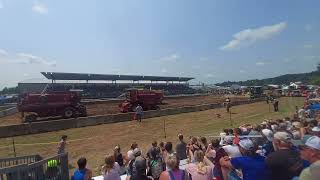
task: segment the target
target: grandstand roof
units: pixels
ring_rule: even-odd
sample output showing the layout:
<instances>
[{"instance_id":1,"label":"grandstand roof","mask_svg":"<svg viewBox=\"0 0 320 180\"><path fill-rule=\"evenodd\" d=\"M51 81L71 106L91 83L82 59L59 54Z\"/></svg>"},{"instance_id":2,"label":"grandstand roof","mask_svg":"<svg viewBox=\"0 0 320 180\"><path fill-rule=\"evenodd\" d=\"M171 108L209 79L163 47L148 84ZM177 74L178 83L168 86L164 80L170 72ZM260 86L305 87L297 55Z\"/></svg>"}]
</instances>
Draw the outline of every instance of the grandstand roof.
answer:
<instances>
[{"instance_id":1,"label":"grandstand roof","mask_svg":"<svg viewBox=\"0 0 320 180\"><path fill-rule=\"evenodd\" d=\"M111 81L119 80L148 81L188 81L193 79L195 78L185 77L174 77L154 76L148 76L128 75L120 75L100 74L94 74L76 73L72 73L52 72L41 72L47 79L54 80L113 80Z\"/></svg>"}]
</instances>

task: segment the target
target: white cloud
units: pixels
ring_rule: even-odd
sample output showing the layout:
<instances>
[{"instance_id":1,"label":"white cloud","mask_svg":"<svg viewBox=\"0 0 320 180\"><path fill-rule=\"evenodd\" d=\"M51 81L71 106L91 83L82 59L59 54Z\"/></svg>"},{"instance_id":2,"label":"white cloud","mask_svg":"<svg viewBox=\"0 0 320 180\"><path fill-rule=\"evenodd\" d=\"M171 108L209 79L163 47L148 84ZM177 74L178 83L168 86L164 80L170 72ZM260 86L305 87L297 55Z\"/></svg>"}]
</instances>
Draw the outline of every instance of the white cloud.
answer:
<instances>
[{"instance_id":1,"label":"white cloud","mask_svg":"<svg viewBox=\"0 0 320 180\"><path fill-rule=\"evenodd\" d=\"M260 61L262 62L256 62L256 66L263 66L268 64L270 63L264 62Z\"/></svg>"},{"instance_id":2,"label":"white cloud","mask_svg":"<svg viewBox=\"0 0 320 180\"><path fill-rule=\"evenodd\" d=\"M51 66L56 66L56 62L54 61L48 61L41 57L36 56L31 54L23 53L18 53L17 55L17 59L18 59L17 63L26 64L41 64Z\"/></svg>"},{"instance_id":3,"label":"white cloud","mask_svg":"<svg viewBox=\"0 0 320 180\"><path fill-rule=\"evenodd\" d=\"M48 9L45 4L38 2L34 2L32 9L35 13L44 14L48 14Z\"/></svg>"},{"instance_id":4,"label":"white cloud","mask_svg":"<svg viewBox=\"0 0 320 180\"><path fill-rule=\"evenodd\" d=\"M306 30L304 31L308 31L307 32L312 30L313 28L314 27L310 24L306 24L304 28Z\"/></svg>"},{"instance_id":5,"label":"white cloud","mask_svg":"<svg viewBox=\"0 0 320 180\"><path fill-rule=\"evenodd\" d=\"M214 77L214 75L209 73L205 75L206 78L210 78Z\"/></svg>"},{"instance_id":6,"label":"white cloud","mask_svg":"<svg viewBox=\"0 0 320 180\"><path fill-rule=\"evenodd\" d=\"M168 56L164 57L163 57L158 60L161 62L176 62L177 61L181 58L179 54L175 53L172 54Z\"/></svg>"},{"instance_id":7,"label":"white cloud","mask_svg":"<svg viewBox=\"0 0 320 180\"><path fill-rule=\"evenodd\" d=\"M0 49L0 57L4 57L8 56L7 50L6 52L4 49Z\"/></svg>"},{"instance_id":8,"label":"white cloud","mask_svg":"<svg viewBox=\"0 0 320 180\"><path fill-rule=\"evenodd\" d=\"M302 46L306 49L310 49L313 48L313 45L311 44L305 44Z\"/></svg>"},{"instance_id":9,"label":"white cloud","mask_svg":"<svg viewBox=\"0 0 320 180\"><path fill-rule=\"evenodd\" d=\"M167 73L168 72L167 69L163 68L162 70L161 68L161 73Z\"/></svg>"},{"instance_id":10,"label":"white cloud","mask_svg":"<svg viewBox=\"0 0 320 180\"><path fill-rule=\"evenodd\" d=\"M249 46L259 41L266 40L274 36L282 31L287 27L287 23L285 22L280 22L280 23L268 26L264 26L253 29L246 29L239 32L233 35L233 39L230 41L225 45L221 47L220 46L220 50L230 50L239 48L245 46Z\"/></svg>"},{"instance_id":11,"label":"white cloud","mask_svg":"<svg viewBox=\"0 0 320 180\"><path fill-rule=\"evenodd\" d=\"M238 72L242 73L246 73L246 71L245 70L241 70Z\"/></svg>"},{"instance_id":12,"label":"white cloud","mask_svg":"<svg viewBox=\"0 0 320 180\"><path fill-rule=\"evenodd\" d=\"M3 9L4 7L4 6L1 0L0 1L0 9Z\"/></svg>"}]
</instances>

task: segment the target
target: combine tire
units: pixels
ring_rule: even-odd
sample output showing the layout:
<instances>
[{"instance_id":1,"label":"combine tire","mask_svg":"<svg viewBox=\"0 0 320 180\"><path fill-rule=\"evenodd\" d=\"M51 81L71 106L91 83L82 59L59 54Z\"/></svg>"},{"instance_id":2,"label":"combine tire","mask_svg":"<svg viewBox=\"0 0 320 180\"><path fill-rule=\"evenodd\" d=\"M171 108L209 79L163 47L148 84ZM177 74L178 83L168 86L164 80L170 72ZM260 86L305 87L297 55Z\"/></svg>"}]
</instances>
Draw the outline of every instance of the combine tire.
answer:
<instances>
[{"instance_id":1,"label":"combine tire","mask_svg":"<svg viewBox=\"0 0 320 180\"><path fill-rule=\"evenodd\" d=\"M29 114L31 115L27 115L25 118L25 122L31 122L36 121L37 117L37 115L35 114Z\"/></svg>"},{"instance_id":2,"label":"combine tire","mask_svg":"<svg viewBox=\"0 0 320 180\"><path fill-rule=\"evenodd\" d=\"M72 108L69 107L65 109L63 113L63 117L66 118L71 118L75 116L75 110Z\"/></svg>"}]
</instances>

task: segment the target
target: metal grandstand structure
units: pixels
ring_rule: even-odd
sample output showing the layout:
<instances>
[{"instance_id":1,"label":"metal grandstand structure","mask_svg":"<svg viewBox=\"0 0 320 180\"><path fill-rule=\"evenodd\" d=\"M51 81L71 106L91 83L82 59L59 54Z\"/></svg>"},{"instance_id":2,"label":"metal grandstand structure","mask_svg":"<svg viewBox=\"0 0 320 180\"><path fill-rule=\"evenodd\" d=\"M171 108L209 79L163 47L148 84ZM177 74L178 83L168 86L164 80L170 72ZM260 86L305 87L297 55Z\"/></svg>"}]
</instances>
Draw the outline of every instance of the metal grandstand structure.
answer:
<instances>
[{"instance_id":1,"label":"metal grandstand structure","mask_svg":"<svg viewBox=\"0 0 320 180\"><path fill-rule=\"evenodd\" d=\"M167 82L186 82L195 78L187 77L175 77L155 76L149 76L129 75L121 75L101 74L94 74L76 73L72 73L52 72L41 72L42 75L51 80L54 82L57 80L84 80L88 82L89 81L110 81L114 82L121 81L130 81L137 82L141 81L160 82L158 81Z\"/></svg>"}]
</instances>

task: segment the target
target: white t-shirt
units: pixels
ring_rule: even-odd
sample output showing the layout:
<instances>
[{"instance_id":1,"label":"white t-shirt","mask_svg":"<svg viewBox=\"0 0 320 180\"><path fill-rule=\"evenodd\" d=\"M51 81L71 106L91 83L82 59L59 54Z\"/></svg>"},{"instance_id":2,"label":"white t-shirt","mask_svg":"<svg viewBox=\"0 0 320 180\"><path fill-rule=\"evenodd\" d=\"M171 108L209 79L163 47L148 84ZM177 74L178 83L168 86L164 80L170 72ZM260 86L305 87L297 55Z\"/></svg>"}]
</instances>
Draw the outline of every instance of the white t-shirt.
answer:
<instances>
[{"instance_id":1,"label":"white t-shirt","mask_svg":"<svg viewBox=\"0 0 320 180\"><path fill-rule=\"evenodd\" d=\"M232 158L242 156L239 150L239 147L234 145L226 145L222 147L228 155Z\"/></svg>"},{"instance_id":2,"label":"white t-shirt","mask_svg":"<svg viewBox=\"0 0 320 180\"><path fill-rule=\"evenodd\" d=\"M127 153L127 158L128 156L129 161L135 158L134 153L133 155L133 150L129 150Z\"/></svg>"}]
</instances>

